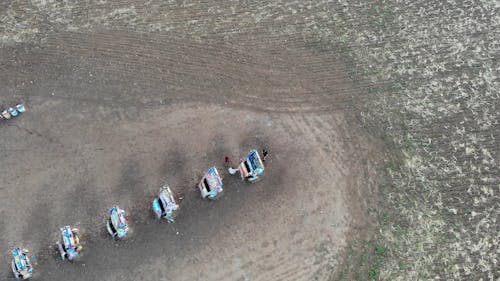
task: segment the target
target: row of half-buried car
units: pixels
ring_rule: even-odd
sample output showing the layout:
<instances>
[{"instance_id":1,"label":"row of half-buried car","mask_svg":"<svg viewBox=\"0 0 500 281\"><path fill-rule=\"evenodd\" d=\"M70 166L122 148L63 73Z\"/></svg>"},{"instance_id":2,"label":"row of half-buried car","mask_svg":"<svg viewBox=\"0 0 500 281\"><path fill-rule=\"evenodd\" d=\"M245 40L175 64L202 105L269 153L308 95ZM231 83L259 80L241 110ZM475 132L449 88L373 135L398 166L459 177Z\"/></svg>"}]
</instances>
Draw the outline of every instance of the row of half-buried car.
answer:
<instances>
[{"instance_id":1,"label":"row of half-buried car","mask_svg":"<svg viewBox=\"0 0 500 281\"><path fill-rule=\"evenodd\" d=\"M10 118L16 117L25 112L25 107L23 103L20 103L15 106L11 107L1 110L0 108L0 121L7 120L12 119Z\"/></svg>"},{"instance_id":2,"label":"row of half-buried car","mask_svg":"<svg viewBox=\"0 0 500 281\"><path fill-rule=\"evenodd\" d=\"M179 209L178 203L174 194L166 183L160 190L158 196L152 201L152 209L158 219L164 219L171 223L173 222ZM66 226L60 229L61 235L60 240L56 244L62 259L72 261L79 257L82 248L79 237L79 229ZM263 162L257 150L252 149L240 163L237 168L229 168L230 174L240 173L242 180L247 180L253 182L258 179L264 170ZM222 179L216 167L209 168L200 181L198 185L202 198L207 198L213 200L217 199L223 192L223 186ZM109 210L109 216L106 222L106 228L110 235L115 239L121 239L126 237L128 230L128 223L125 210L115 206ZM15 248L12 252L13 257L11 266L14 276L19 279L30 279L33 275L33 269L29 257L29 251L25 249Z\"/></svg>"}]
</instances>

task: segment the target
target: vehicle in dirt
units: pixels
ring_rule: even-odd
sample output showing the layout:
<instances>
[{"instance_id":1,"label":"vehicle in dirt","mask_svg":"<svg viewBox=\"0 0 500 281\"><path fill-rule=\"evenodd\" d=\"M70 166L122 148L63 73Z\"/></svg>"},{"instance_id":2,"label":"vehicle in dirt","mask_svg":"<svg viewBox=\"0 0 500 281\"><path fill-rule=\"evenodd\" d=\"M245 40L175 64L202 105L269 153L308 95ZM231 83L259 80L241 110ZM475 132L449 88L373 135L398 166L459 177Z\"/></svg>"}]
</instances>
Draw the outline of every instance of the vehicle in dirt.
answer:
<instances>
[{"instance_id":1,"label":"vehicle in dirt","mask_svg":"<svg viewBox=\"0 0 500 281\"><path fill-rule=\"evenodd\" d=\"M216 199L222 194L223 190L223 185L222 180L215 166L210 168L209 168L199 183L198 187L201 193L202 198Z\"/></svg>"},{"instance_id":2,"label":"vehicle in dirt","mask_svg":"<svg viewBox=\"0 0 500 281\"><path fill-rule=\"evenodd\" d=\"M11 251L13 256L13 257L11 265L12 269L12 271L16 279L26 280L27 279L31 278L33 274L33 268L31 264L30 260L28 256L29 251L25 249L15 248Z\"/></svg>"},{"instance_id":3,"label":"vehicle in dirt","mask_svg":"<svg viewBox=\"0 0 500 281\"><path fill-rule=\"evenodd\" d=\"M17 104L16 107L16 108L19 113L23 113L25 112L25 108L24 104L20 103L21 104Z\"/></svg>"},{"instance_id":4,"label":"vehicle in dirt","mask_svg":"<svg viewBox=\"0 0 500 281\"><path fill-rule=\"evenodd\" d=\"M12 118L11 114L10 113L8 110L3 110L1 113L3 119L8 120Z\"/></svg>"},{"instance_id":5,"label":"vehicle in dirt","mask_svg":"<svg viewBox=\"0 0 500 281\"><path fill-rule=\"evenodd\" d=\"M121 209L117 206L113 206L109 211L109 218L107 219L106 226L108 233L114 238L121 239L125 237L126 237L128 230L128 223L125 210Z\"/></svg>"},{"instance_id":6,"label":"vehicle in dirt","mask_svg":"<svg viewBox=\"0 0 500 281\"><path fill-rule=\"evenodd\" d=\"M21 103L19 104L18 104L14 107L9 107L9 108L2 111L1 110L0 117L0 121L3 120L7 120L13 118L11 117L16 117L20 114L25 112L25 108L23 104Z\"/></svg>"},{"instance_id":7,"label":"vehicle in dirt","mask_svg":"<svg viewBox=\"0 0 500 281\"><path fill-rule=\"evenodd\" d=\"M17 117L19 113L15 107L10 107L7 109L11 116L13 117Z\"/></svg>"},{"instance_id":8,"label":"vehicle in dirt","mask_svg":"<svg viewBox=\"0 0 500 281\"><path fill-rule=\"evenodd\" d=\"M72 261L79 257L82 247L80 243L79 233L79 229L75 228L71 228L70 226L66 226L61 229L61 240L57 242L57 246L62 259Z\"/></svg>"},{"instance_id":9,"label":"vehicle in dirt","mask_svg":"<svg viewBox=\"0 0 500 281\"><path fill-rule=\"evenodd\" d=\"M152 203L152 207L155 214L158 219L164 218L170 223L174 222L175 217L176 217L179 206L176 201L173 193L168 185L164 185L160 190L158 196Z\"/></svg>"},{"instance_id":10,"label":"vehicle in dirt","mask_svg":"<svg viewBox=\"0 0 500 281\"><path fill-rule=\"evenodd\" d=\"M238 171L242 179L243 180L247 180L250 182L254 182L262 175L264 171L264 167L263 162L257 150L252 149L240 163L236 169L230 168L229 171L230 174L234 174Z\"/></svg>"}]
</instances>

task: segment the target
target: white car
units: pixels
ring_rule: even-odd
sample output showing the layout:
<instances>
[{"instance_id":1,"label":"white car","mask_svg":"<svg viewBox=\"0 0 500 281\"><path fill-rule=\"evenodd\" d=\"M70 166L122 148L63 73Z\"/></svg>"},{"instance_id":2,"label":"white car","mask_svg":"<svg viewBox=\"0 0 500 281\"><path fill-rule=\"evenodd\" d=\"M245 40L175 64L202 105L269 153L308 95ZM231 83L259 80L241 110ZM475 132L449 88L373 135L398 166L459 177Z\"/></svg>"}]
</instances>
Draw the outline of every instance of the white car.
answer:
<instances>
[{"instance_id":1,"label":"white car","mask_svg":"<svg viewBox=\"0 0 500 281\"><path fill-rule=\"evenodd\" d=\"M177 214L177 210L180 208L176 201L173 193L168 185L164 185L160 190L158 196L152 203L152 208L158 219L162 218L166 219L169 223L174 222L174 219Z\"/></svg>"},{"instance_id":2,"label":"white car","mask_svg":"<svg viewBox=\"0 0 500 281\"><path fill-rule=\"evenodd\" d=\"M202 198L216 199L222 194L223 190L223 185L222 180L215 166L209 169L205 174L199 183L198 187L201 193Z\"/></svg>"},{"instance_id":3,"label":"white car","mask_svg":"<svg viewBox=\"0 0 500 281\"><path fill-rule=\"evenodd\" d=\"M264 167L263 162L257 150L252 149L240 163L236 169L230 168L229 171L230 174L234 174L239 171L242 180L247 180L250 182L254 182L262 175L264 171Z\"/></svg>"},{"instance_id":4,"label":"white car","mask_svg":"<svg viewBox=\"0 0 500 281\"><path fill-rule=\"evenodd\" d=\"M121 239L125 237L128 231L128 222L126 216L125 210L121 209L117 206L113 207L109 210L109 217L107 221L106 226L108 233L114 238Z\"/></svg>"}]
</instances>

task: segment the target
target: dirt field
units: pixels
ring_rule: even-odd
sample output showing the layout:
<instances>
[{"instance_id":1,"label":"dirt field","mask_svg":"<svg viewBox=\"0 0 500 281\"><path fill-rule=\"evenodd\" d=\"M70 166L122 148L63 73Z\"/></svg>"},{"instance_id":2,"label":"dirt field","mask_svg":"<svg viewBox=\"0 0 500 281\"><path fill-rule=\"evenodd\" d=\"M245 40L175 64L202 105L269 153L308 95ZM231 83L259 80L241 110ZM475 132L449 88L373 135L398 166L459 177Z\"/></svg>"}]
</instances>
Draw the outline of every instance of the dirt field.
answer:
<instances>
[{"instance_id":1,"label":"dirt field","mask_svg":"<svg viewBox=\"0 0 500 281\"><path fill-rule=\"evenodd\" d=\"M0 2L0 106L6 106L21 100L27 103L28 112L19 119L0 124L0 155L3 161L0 176L0 264L6 265L0 274L2 280L8 277L9 250L15 245L30 247L36 259L37 280L61 280L71 275L76 280L475 280L500 281L500 231L499 100L500 6L493 1L368 1L364 0L142 1L13 0ZM224 173L225 195L217 202L203 202L194 186L204 170L214 164L221 167L225 154L236 159L252 147L268 147L271 155L263 181L250 186ZM76 224L84 231L86 251L81 261L74 264L59 262L53 248L59 226ZM184 197L178 220L173 226L153 220L149 204L164 180ZM104 232L104 214L112 204L119 204L131 213L132 233L126 241L112 242Z\"/></svg>"},{"instance_id":2,"label":"dirt field","mask_svg":"<svg viewBox=\"0 0 500 281\"><path fill-rule=\"evenodd\" d=\"M201 14L206 3L185 7L171 3L165 6L130 4L126 9L101 1L96 7L48 1L35 1L31 4L4 4L4 21L3 46L0 50L0 103L5 106L23 100L28 110L22 117L1 124L0 156L4 163L0 177L0 249L1 279L9 278L9 250L17 244L29 248L35 258L37 280L238 280L328 280L335 275L351 233L369 227L363 195L373 185L381 143L365 133L355 118L360 86L352 84L345 71L346 66L334 57L316 52L299 35L275 36L256 21L256 29L232 32L219 26L225 11L214 11L214 15ZM259 183L249 185L223 171L223 156L230 155L234 161L253 147L268 147L270 155L265 176ZM82 228L85 251L81 260L72 264L58 260L54 246L59 228L67 223ZM150 203L164 180L183 198L180 214L175 224L160 223L153 218ZM107 209L117 203L129 212L132 232L125 241L114 242L105 234L104 222ZM216 164L223 173L226 194L216 202L203 201L195 187L204 170ZM257 7L224 7L234 11L225 26L238 22L243 29L246 10ZM281 12L262 2L262 12L271 11L266 18L279 16ZM215 25L188 22L216 17ZM23 24L11 24L19 18L26 19Z\"/></svg>"}]
</instances>

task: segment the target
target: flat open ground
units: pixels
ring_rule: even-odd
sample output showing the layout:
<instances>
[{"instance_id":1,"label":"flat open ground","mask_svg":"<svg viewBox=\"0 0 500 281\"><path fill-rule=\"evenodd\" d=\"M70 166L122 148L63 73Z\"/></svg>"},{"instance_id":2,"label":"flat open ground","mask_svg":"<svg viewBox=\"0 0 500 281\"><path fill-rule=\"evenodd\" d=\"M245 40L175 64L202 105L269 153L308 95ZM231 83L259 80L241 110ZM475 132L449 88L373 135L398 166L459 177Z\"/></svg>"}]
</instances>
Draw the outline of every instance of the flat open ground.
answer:
<instances>
[{"instance_id":1,"label":"flat open ground","mask_svg":"<svg viewBox=\"0 0 500 281\"><path fill-rule=\"evenodd\" d=\"M498 137L500 130L500 8L498 1L478 0L462 1L364 0L146 1L14 0L0 2L0 107L24 100L29 111L23 116L0 125L0 280L9 278L9 250L16 245L28 247L36 259L37 280L327 280L477 280L500 281L500 174ZM265 176L260 182L250 186L226 174L222 167L225 154L235 160L249 149L264 147L271 151ZM58 261L53 247L59 228L68 223L82 228L86 249L81 261L71 264ZM181 212L175 225L154 221L149 204L165 180L182 197ZM114 242L104 232L104 214L115 203L129 210L133 233L124 241ZM223 170L226 194L217 202L202 201L194 186L210 164Z\"/></svg>"},{"instance_id":2,"label":"flat open ground","mask_svg":"<svg viewBox=\"0 0 500 281\"><path fill-rule=\"evenodd\" d=\"M0 124L0 156L3 162L0 175L0 249L1 279L9 277L9 250L17 244L29 248L36 259L36 280L247 280L326 280L333 276L351 232L367 226L365 194L381 146L361 129L353 113L359 93L345 73L346 65L332 57L313 52L299 36L274 37L268 33L243 32L234 36L225 31L202 38L177 32L148 31L147 19L137 26L124 24L127 18L120 18L115 29L111 18L82 28L77 11L87 12L84 6L67 8L75 19L74 24L52 22L48 10L56 18L66 10L49 1L30 5L14 4L6 8L35 20L41 14L34 37L15 38L0 50L0 103L5 106L21 100L26 103L27 111L22 117ZM230 176L223 168L223 157L228 154L235 161L251 148L265 148L270 151L266 174L260 182L250 185ZM60 227L68 224L82 228L85 251L81 259L73 264L58 260L54 247ZM175 224L160 223L153 218L150 203L165 180L182 199L180 213ZM124 241L114 242L105 233L104 221L107 209L116 203L129 212L132 232ZM223 173L225 195L216 202L203 201L195 187L204 170L216 164ZM183 13L172 13L173 4L163 8L172 23L198 17L204 7L176 8ZM158 10L146 7L142 12L157 16ZM101 3L114 14L125 11Z\"/></svg>"}]
</instances>

